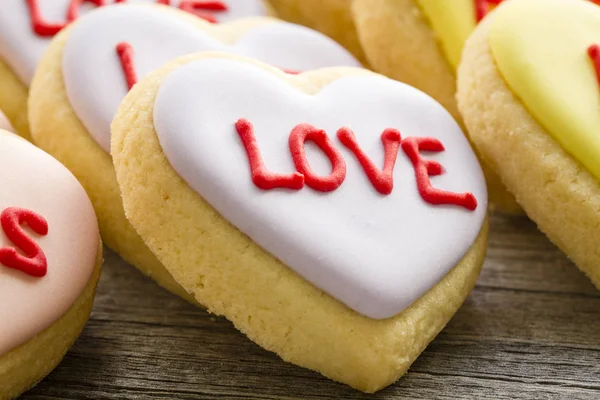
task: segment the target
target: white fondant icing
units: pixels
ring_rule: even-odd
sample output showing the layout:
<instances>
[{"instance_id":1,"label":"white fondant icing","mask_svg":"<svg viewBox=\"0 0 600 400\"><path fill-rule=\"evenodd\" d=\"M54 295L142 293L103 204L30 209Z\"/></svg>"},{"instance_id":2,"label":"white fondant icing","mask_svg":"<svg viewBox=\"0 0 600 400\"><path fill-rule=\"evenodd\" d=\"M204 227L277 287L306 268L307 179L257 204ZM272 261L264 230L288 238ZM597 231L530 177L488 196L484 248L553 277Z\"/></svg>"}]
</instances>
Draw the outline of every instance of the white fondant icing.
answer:
<instances>
[{"instance_id":1,"label":"white fondant icing","mask_svg":"<svg viewBox=\"0 0 600 400\"><path fill-rule=\"evenodd\" d=\"M0 58L4 59L17 75L23 83L29 85L38 63L41 58L46 47L52 38L38 36L33 32L28 7L25 0L2 0L0 7ZM221 23L246 17L257 16L263 16L267 14L264 4L261 0L225 0L229 7L229 11L213 13ZM71 0L38 0L41 13L45 20L49 22L64 22L66 18L66 13ZM90 3L83 3L81 10L81 15L94 8ZM128 3L154 3L156 0L128 0ZM171 0L172 6L178 6L181 0ZM110 5L114 0L106 0Z\"/></svg>"},{"instance_id":2,"label":"white fondant icing","mask_svg":"<svg viewBox=\"0 0 600 400\"><path fill-rule=\"evenodd\" d=\"M63 72L66 90L72 107L86 128L94 138L106 151L110 151L110 125L121 101L128 91L123 71L115 49L118 43L127 42L133 46L136 71L140 79L174 58L191 53L206 51L220 51L236 53L253 57L282 68L299 71L330 66L360 66L353 56L337 43L318 32L296 25L283 22L271 23L256 27L241 38L235 46L226 45L196 26L157 8L123 5L112 7L106 7L84 17L73 30L65 47L63 62Z\"/></svg>"},{"instance_id":3,"label":"white fondant icing","mask_svg":"<svg viewBox=\"0 0 600 400\"><path fill-rule=\"evenodd\" d=\"M177 69L167 77L159 90L154 107L154 123L159 140L170 163L186 182L223 216L267 251L312 283L358 312L373 318L386 318L398 314L423 295L453 268L471 247L486 217L487 197L485 181L477 160L461 130L446 110L427 95L407 85L378 76L346 77L330 83L316 95L308 95L292 87L276 76L246 63L223 59L196 60ZM283 190L262 191L252 183L247 155L233 124L244 117L253 123L259 147L267 167L271 172L288 173L295 171L288 145L289 132L299 123L308 123L325 130L343 154L347 165L346 179L337 191L325 194L306 187L298 192ZM354 157L336 138L336 131L344 125L352 128L361 146L380 168L383 164L383 147L379 136L387 128L398 128L404 137L435 137L444 144L446 151L424 156L440 162L448 172L431 180L434 187L457 192L472 192L479 203L474 213L458 206L434 206L424 202L418 193L414 170L406 155L400 151L394 173L394 191L386 197L377 193ZM328 175L331 167L327 158L309 143L306 149L313 170Z\"/></svg>"}]
</instances>

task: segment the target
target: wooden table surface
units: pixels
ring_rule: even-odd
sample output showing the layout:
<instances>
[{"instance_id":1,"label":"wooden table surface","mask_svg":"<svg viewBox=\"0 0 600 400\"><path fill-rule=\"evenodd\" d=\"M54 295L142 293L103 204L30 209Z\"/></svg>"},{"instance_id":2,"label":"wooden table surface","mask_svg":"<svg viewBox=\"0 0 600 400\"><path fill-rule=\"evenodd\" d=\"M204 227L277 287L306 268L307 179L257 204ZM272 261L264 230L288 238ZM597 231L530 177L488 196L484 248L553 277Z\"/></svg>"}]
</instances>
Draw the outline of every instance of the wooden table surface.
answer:
<instances>
[{"instance_id":1,"label":"wooden table surface","mask_svg":"<svg viewBox=\"0 0 600 400\"><path fill-rule=\"evenodd\" d=\"M313 372L283 362L275 355L263 350L234 329L228 321L211 316L160 289L110 252L105 253L106 261L92 317L79 340L54 372L22 398L36 399L314 399L600 399L600 292L527 219L496 216L491 219L491 232L487 259L477 286L457 314L400 381L375 395L369 396L328 380Z\"/></svg>"}]
</instances>

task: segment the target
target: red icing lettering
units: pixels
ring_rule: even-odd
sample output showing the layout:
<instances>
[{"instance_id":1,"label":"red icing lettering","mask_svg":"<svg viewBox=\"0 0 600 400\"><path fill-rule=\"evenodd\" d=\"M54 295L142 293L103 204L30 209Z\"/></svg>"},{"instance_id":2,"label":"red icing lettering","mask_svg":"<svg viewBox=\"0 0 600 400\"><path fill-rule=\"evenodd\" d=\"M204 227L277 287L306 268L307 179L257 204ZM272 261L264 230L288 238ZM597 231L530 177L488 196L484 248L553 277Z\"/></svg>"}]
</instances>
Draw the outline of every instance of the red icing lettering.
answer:
<instances>
[{"instance_id":1,"label":"red icing lettering","mask_svg":"<svg viewBox=\"0 0 600 400\"><path fill-rule=\"evenodd\" d=\"M346 164L342 155L324 131L306 123L297 125L291 132L289 139L289 147L297 172L288 174L279 174L268 171L262 158L251 122L245 119L239 119L234 126L241 139L249 161L253 183L260 189L267 190L282 188L301 190L305 184L315 190L323 192L331 192L340 187L346 178ZM381 136L384 152L383 169L380 170L361 148L352 130L343 126L337 132L337 136L341 143L354 154L374 188L383 195L391 194L394 186L393 172L397 159L400 146L411 161L415 172L418 191L424 201L434 205L448 204L460 206L472 211L476 209L478 204L473 193L456 193L434 188L429 177L443 174L444 170L440 163L422 158L420 151L440 152L445 150L443 145L438 139L427 137L410 137L402 140L401 134L397 129L389 128L384 130ZM313 141L331 161L332 171L328 176L318 176L310 167L305 151L305 141Z\"/></svg>"},{"instance_id":2,"label":"red icing lettering","mask_svg":"<svg viewBox=\"0 0 600 400\"><path fill-rule=\"evenodd\" d=\"M51 37L55 35L69 23L78 18L81 5L85 2L91 3L97 6L102 6L106 5L106 0L71 0L67 9L66 14L65 22L57 23L51 23L46 21L41 14L41 11L37 0L26 0L29 10L31 25L33 30L37 35L45 37Z\"/></svg>"},{"instance_id":3,"label":"red icing lettering","mask_svg":"<svg viewBox=\"0 0 600 400\"><path fill-rule=\"evenodd\" d=\"M304 185L304 176L297 172L289 174L279 174L270 172L266 167L263 160L255 137L253 125L247 119L239 119L235 125L236 129L242 141L246 151L250 165L252 178L253 183L262 190L269 190L277 188L286 188L296 190L302 189Z\"/></svg>"},{"instance_id":4,"label":"red icing lettering","mask_svg":"<svg viewBox=\"0 0 600 400\"><path fill-rule=\"evenodd\" d=\"M306 185L318 191L327 192L334 191L342 184L345 179L346 173L346 165L342 155L329 138L324 130L316 128L308 124L299 124L292 131L289 138L289 145L293 160L297 170L304 176ZM327 176L323 177L315 174L309 164L305 152L305 141L313 141L325 154L329 159L332 165L332 172Z\"/></svg>"},{"instance_id":5,"label":"red icing lettering","mask_svg":"<svg viewBox=\"0 0 600 400\"><path fill-rule=\"evenodd\" d=\"M368 178L378 192L385 195L390 194L393 189L393 170L396 162L401 139L401 135L398 130L389 128L382 133L381 138L384 148L384 165L383 170L379 170L376 166L360 147L352 130L344 127L338 130L337 135L340 142L350 150L354 154L364 170Z\"/></svg>"},{"instance_id":6,"label":"red icing lettering","mask_svg":"<svg viewBox=\"0 0 600 400\"><path fill-rule=\"evenodd\" d=\"M211 23L216 23L219 21L210 13L205 11L218 12L223 12L228 11L228 7L226 3L222 1L193 0L181 0L179 7L182 10L193 14L201 18L206 20Z\"/></svg>"},{"instance_id":7,"label":"red icing lettering","mask_svg":"<svg viewBox=\"0 0 600 400\"><path fill-rule=\"evenodd\" d=\"M47 259L42 249L23 229L21 225L26 224L36 233L42 236L48 235L48 225L46 220L40 215L30 210L12 207L4 210L0 215L0 223L4 232L10 241L26 255L19 254L15 248L9 247L0 248L0 262L7 267L19 270L33 277L42 277L46 275L47 271Z\"/></svg>"},{"instance_id":8,"label":"red icing lettering","mask_svg":"<svg viewBox=\"0 0 600 400\"><path fill-rule=\"evenodd\" d=\"M476 17L476 21L479 22L491 11L493 6L499 5L503 0L474 0L475 11Z\"/></svg>"},{"instance_id":9,"label":"red icing lettering","mask_svg":"<svg viewBox=\"0 0 600 400\"><path fill-rule=\"evenodd\" d=\"M593 63L598 81L598 82L600 86L600 45L594 44L596 45L591 45L588 49L588 53Z\"/></svg>"},{"instance_id":10,"label":"red icing lettering","mask_svg":"<svg viewBox=\"0 0 600 400\"><path fill-rule=\"evenodd\" d=\"M125 76L128 87L130 89L138 82L137 71L136 73L133 57L134 52L132 46L126 42L122 42L117 45L116 50L118 57L119 57L122 69Z\"/></svg>"},{"instance_id":11,"label":"red icing lettering","mask_svg":"<svg viewBox=\"0 0 600 400\"><path fill-rule=\"evenodd\" d=\"M469 210L475 210L477 206L477 201L472 193L457 193L440 190L435 188L431 185L430 176L441 175L444 171L440 163L430 160L426 160L421 157L420 151L437 152L444 151L444 146L440 141L434 138L425 137L421 138L413 137L409 137L402 140L402 148L411 161L414 168L419 192L424 201L434 205L445 204L451 204L463 207Z\"/></svg>"},{"instance_id":12,"label":"red icing lettering","mask_svg":"<svg viewBox=\"0 0 600 400\"><path fill-rule=\"evenodd\" d=\"M29 8L30 19L32 28L35 33L40 36L49 37L56 35L65 25L64 23L49 23L45 21L41 14L37 0L27 0L27 4Z\"/></svg>"}]
</instances>

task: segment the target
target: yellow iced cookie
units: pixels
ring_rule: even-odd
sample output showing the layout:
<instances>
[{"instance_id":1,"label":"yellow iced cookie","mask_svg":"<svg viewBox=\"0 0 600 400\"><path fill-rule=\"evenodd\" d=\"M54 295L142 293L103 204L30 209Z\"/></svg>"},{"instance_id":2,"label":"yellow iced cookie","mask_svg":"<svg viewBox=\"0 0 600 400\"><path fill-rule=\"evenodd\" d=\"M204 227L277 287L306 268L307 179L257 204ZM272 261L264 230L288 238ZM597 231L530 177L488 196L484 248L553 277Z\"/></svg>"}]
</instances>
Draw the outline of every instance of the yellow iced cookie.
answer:
<instances>
[{"instance_id":1,"label":"yellow iced cookie","mask_svg":"<svg viewBox=\"0 0 600 400\"><path fill-rule=\"evenodd\" d=\"M2 188L0 201L0 399L15 398L38 382L54 369L77 338L87 321L92 308L102 260L102 246L93 208L84 190L73 175L55 159L21 138L0 128L0 184Z\"/></svg>"},{"instance_id":2,"label":"yellow iced cookie","mask_svg":"<svg viewBox=\"0 0 600 400\"><path fill-rule=\"evenodd\" d=\"M324 69L293 76L249 59L218 53L206 53L180 58L142 80L126 97L112 125L112 154L126 213L132 224L178 282L213 313L225 316L254 341L289 361L366 392L374 392L396 381L457 311L475 282L485 254L487 234L487 189L479 164L460 128L446 110L427 95L411 87L365 70L348 68Z\"/></svg>"},{"instance_id":3,"label":"yellow iced cookie","mask_svg":"<svg viewBox=\"0 0 600 400\"><path fill-rule=\"evenodd\" d=\"M466 46L458 76L458 96L459 106L474 143L515 195L527 213L550 238L600 287L600 257L596 240L600 224L600 169L598 161L600 157L600 46L600 8L588 2L569 0L529 0L511 2L501 6L478 28Z\"/></svg>"},{"instance_id":4,"label":"yellow iced cookie","mask_svg":"<svg viewBox=\"0 0 600 400\"><path fill-rule=\"evenodd\" d=\"M360 65L351 55L339 45L316 31L265 17L220 24L212 24L181 11L158 5L130 5L124 4L101 8L81 18L72 26L63 31L52 43L42 60L31 89L30 110L31 131L35 143L62 161L81 181L90 195L99 217L101 230L106 243L126 260L154 279L162 286L182 296L187 295L148 249L127 220L124 214L110 155L110 124L121 100L138 79L172 59L185 54L207 50L221 50L253 55L284 69L297 72L323 66L346 65Z\"/></svg>"}]
</instances>

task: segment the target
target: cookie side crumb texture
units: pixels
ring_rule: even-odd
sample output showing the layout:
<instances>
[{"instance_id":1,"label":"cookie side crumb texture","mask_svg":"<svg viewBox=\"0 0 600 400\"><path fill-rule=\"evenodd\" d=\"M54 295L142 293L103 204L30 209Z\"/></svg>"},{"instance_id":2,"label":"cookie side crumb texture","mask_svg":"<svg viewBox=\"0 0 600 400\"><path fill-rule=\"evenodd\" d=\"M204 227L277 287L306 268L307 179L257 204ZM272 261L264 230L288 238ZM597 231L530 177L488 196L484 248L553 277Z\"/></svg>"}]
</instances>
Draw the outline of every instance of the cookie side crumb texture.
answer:
<instances>
[{"instance_id":1,"label":"cookie side crumb texture","mask_svg":"<svg viewBox=\"0 0 600 400\"><path fill-rule=\"evenodd\" d=\"M474 285L482 265L487 243L487 221L483 226L473 245L461 261L436 285L407 309L393 317L381 320L371 319L357 313L309 283L260 247L227 221L189 187L173 169L162 150L153 125L153 106L160 83L173 69L195 59L214 56L207 54L181 59L153 74L136 86L124 101L113 124L112 152L127 215L148 244L182 285L213 313L225 316L254 341L266 349L275 352L286 361L317 371L330 378L366 392L374 392L394 382L406 372L412 363L455 313ZM300 75L298 82L307 92L317 92L320 86L337 79L343 73L336 71ZM218 55L225 58L236 58L232 56Z\"/></svg>"},{"instance_id":2,"label":"cookie side crumb texture","mask_svg":"<svg viewBox=\"0 0 600 400\"><path fill-rule=\"evenodd\" d=\"M8 399L15 398L35 385L50 373L60 362L66 353L76 341L87 322L93 307L97 284L100 276L102 260L102 243L100 242L97 258L96 266L88 284L81 295L65 315L47 329L30 340L0 357L0 399Z\"/></svg>"},{"instance_id":3,"label":"cookie side crumb texture","mask_svg":"<svg viewBox=\"0 0 600 400\"><path fill-rule=\"evenodd\" d=\"M466 44L461 65L458 72L458 103L473 141L479 150L515 196L530 218L536 222L541 230L589 276L596 286L600 288L600 250L596 240L600 232L600 186L598 180L587 171L582 164L569 155L531 115L521 102L507 86L497 68L490 49L489 37L494 18L488 18L478 28Z\"/></svg>"}]
</instances>

